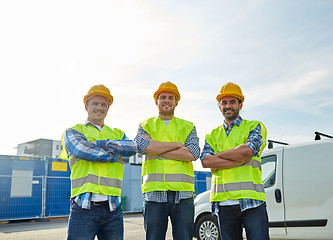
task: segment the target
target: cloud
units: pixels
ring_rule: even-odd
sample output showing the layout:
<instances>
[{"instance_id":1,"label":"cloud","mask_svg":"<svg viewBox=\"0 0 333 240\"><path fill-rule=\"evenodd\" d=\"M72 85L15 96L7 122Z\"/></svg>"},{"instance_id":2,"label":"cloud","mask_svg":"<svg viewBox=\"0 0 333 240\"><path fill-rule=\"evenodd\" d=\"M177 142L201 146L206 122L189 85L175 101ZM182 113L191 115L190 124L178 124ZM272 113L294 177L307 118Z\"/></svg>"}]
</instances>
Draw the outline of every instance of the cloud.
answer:
<instances>
[{"instance_id":1,"label":"cloud","mask_svg":"<svg viewBox=\"0 0 333 240\"><path fill-rule=\"evenodd\" d=\"M303 111L309 113L319 113L322 97L321 93L333 90L333 84L329 79L332 72L325 69L311 69L306 72L297 72L292 75L287 77L284 81L269 82L248 91L246 91L246 101L250 102L249 107L251 108L255 108L266 105L279 107L292 110ZM313 104L308 104L309 101L304 101L305 98L310 99ZM330 98L327 94L324 98Z\"/></svg>"}]
</instances>

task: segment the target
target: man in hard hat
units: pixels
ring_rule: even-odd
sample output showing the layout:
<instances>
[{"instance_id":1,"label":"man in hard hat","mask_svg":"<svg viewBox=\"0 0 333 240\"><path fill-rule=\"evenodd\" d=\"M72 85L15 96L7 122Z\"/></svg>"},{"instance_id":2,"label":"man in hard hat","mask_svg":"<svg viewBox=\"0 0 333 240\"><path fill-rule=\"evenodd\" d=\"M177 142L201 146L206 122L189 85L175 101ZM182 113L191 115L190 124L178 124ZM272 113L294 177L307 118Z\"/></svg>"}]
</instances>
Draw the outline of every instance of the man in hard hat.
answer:
<instances>
[{"instance_id":1,"label":"man in hard hat","mask_svg":"<svg viewBox=\"0 0 333 240\"><path fill-rule=\"evenodd\" d=\"M268 220L266 208L264 187L262 182L261 161L260 157L263 150L266 145L266 128L261 122L245 120L240 117L239 112L243 108L244 97L239 86L230 82L222 86L221 90L216 98L219 104L219 108L224 117L224 123L206 135L204 148L201 155L202 165L207 168L211 168L213 173L210 200L212 203L213 212L218 215L222 239L225 240L242 240L242 226L245 227L247 240L269 239L269 235Z\"/></svg>"},{"instance_id":2,"label":"man in hard hat","mask_svg":"<svg viewBox=\"0 0 333 240\"><path fill-rule=\"evenodd\" d=\"M78 240L87 239L94 240L96 235L100 239L123 239L123 215L121 205L121 190L124 168L122 157L128 157L136 154L137 148L135 142L128 140L124 132L116 128L111 128L105 125L104 121L110 106L113 102L113 98L108 88L103 85L94 85L84 97L85 108L88 114L87 121L83 124L78 124L71 128L67 129L63 136L62 141L64 148L61 157L70 161L71 173L71 208L68 229L68 239Z\"/></svg>"},{"instance_id":3,"label":"man in hard hat","mask_svg":"<svg viewBox=\"0 0 333 240\"><path fill-rule=\"evenodd\" d=\"M141 186L144 200L144 205L143 214L147 240L160 240L165 239L168 223L168 218L171 218L173 239L178 240L189 240L193 238L194 203L193 201L194 191L194 174L192 162L199 158L200 150L195 126L191 122L178 118L174 116L174 111L180 99L180 95L177 86L170 82L163 82L153 96L159 112L158 116L148 119L140 124L137 135L135 139L138 145L138 151L146 156L142 166L142 182Z\"/></svg>"}]
</instances>

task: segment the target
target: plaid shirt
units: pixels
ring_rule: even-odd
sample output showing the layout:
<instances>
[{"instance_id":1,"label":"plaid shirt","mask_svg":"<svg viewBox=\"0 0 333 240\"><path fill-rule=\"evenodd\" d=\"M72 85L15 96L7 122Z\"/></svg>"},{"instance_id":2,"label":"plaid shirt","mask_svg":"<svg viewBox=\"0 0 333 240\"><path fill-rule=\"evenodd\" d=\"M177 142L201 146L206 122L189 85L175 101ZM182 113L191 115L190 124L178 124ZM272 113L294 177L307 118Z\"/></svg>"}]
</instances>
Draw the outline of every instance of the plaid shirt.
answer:
<instances>
[{"instance_id":1,"label":"plaid shirt","mask_svg":"<svg viewBox=\"0 0 333 240\"><path fill-rule=\"evenodd\" d=\"M79 206L84 209L90 209L91 207L92 193L88 192L87 192L73 198L72 201L76 201L74 202ZM107 196L108 201L109 205L110 212L111 212L117 209L120 205L120 197L116 196Z\"/></svg>"},{"instance_id":2,"label":"plaid shirt","mask_svg":"<svg viewBox=\"0 0 333 240\"><path fill-rule=\"evenodd\" d=\"M124 135L121 141L105 140L97 140L96 144L89 142L85 136L81 133L73 129L67 129L64 136L64 144L68 155L71 155L77 158L83 159L87 161L98 162L117 162L117 156L128 157L136 154L137 150L137 147L134 141L129 141L125 134ZM91 205L92 193L88 192L77 196L73 199L79 206L85 209L90 209ZM114 211L120 204L120 200L118 196L107 196L108 201L109 203L110 211ZM95 127L101 132L101 126L92 125ZM93 125L86 120L85 125L89 124Z\"/></svg>"},{"instance_id":3,"label":"plaid shirt","mask_svg":"<svg viewBox=\"0 0 333 240\"><path fill-rule=\"evenodd\" d=\"M190 150L196 160L199 158L200 154L199 140L197 136L196 128L194 126L194 128L189 134L186 140L184 145ZM160 203L167 202L167 191L153 191L151 192L143 193L143 198L147 201L151 201ZM137 135L134 140L137 144L139 153L144 154L145 150L148 145L150 141L151 140L145 139L141 136L148 133L141 127L143 126L139 125ZM175 198L175 202L176 204L180 202L180 200L190 198L194 196L194 193L190 191L177 191L176 194Z\"/></svg>"},{"instance_id":4,"label":"plaid shirt","mask_svg":"<svg viewBox=\"0 0 333 240\"><path fill-rule=\"evenodd\" d=\"M262 144L261 127L259 123L258 126L250 132L248 138L248 142L245 144L248 146L253 150L253 154L254 156L258 156L261 147L263 143ZM257 207L263 204L264 202L259 200L249 199L239 199L239 203L240 205L241 211L245 211L245 210ZM240 116L228 126L224 120L223 126L228 137L232 129L235 125L239 127L242 121L242 119ZM208 155L215 155L213 149L205 140L205 144L202 153L200 157L201 161L204 158Z\"/></svg>"}]
</instances>

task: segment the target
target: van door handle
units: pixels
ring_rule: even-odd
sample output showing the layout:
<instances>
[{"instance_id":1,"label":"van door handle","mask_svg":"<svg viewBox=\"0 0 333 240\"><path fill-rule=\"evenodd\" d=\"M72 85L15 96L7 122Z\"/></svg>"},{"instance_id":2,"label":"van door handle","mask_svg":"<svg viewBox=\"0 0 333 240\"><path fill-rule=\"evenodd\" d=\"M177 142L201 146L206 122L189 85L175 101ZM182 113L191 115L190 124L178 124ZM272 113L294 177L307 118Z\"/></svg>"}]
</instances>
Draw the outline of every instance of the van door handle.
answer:
<instances>
[{"instance_id":1,"label":"van door handle","mask_svg":"<svg viewBox=\"0 0 333 240\"><path fill-rule=\"evenodd\" d=\"M282 200L281 193L280 189L276 189L275 192L275 198L277 203L281 203Z\"/></svg>"}]
</instances>

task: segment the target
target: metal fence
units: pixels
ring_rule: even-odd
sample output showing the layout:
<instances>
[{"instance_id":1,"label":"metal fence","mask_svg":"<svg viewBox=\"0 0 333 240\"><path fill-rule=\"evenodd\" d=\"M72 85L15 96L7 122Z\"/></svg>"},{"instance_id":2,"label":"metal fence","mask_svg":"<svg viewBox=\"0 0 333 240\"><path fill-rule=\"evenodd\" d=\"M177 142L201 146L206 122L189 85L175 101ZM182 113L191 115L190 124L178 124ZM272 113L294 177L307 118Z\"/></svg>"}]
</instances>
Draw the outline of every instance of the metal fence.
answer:
<instances>
[{"instance_id":1,"label":"metal fence","mask_svg":"<svg viewBox=\"0 0 333 240\"><path fill-rule=\"evenodd\" d=\"M33 219L53 217L68 216L69 212L70 187L70 182L69 178L63 177L33 176L34 177L0 175L0 221L9 220L29 219Z\"/></svg>"},{"instance_id":2,"label":"metal fence","mask_svg":"<svg viewBox=\"0 0 333 240\"><path fill-rule=\"evenodd\" d=\"M68 163L64 162L60 159L46 158L38 158L0 155L0 162L0 221L7 220L30 219L34 219L50 217L65 216L69 214L69 208L70 182L69 177L70 171L68 167Z\"/></svg>"},{"instance_id":3,"label":"metal fence","mask_svg":"<svg viewBox=\"0 0 333 240\"><path fill-rule=\"evenodd\" d=\"M70 205L69 198L70 200L70 170L67 162L63 162L61 159L43 158L24 158L16 156L6 156L0 155L0 221L27 219L36 219L58 217L68 216ZM137 165L125 164L125 167L122 190L122 206L124 212L141 212L143 201L140 184L141 180L141 166ZM210 185L211 174L206 172L195 172L195 192L198 194L211 188Z\"/></svg>"}]
</instances>

